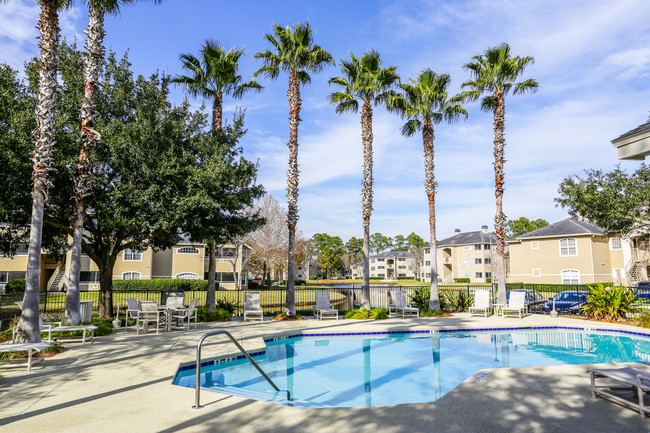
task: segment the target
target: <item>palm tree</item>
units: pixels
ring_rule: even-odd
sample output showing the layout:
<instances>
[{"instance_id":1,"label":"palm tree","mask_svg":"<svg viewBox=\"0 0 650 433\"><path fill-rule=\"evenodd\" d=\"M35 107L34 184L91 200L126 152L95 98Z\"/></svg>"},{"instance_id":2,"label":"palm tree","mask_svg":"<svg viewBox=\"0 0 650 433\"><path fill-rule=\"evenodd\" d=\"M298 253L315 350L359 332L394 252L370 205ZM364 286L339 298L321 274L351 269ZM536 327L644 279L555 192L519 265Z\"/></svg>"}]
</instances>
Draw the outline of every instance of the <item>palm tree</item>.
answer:
<instances>
[{"instance_id":1,"label":"palm tree","mask_svg":"<svg viewBox=\"0 0 650 433\"><path fill-rule=\"evenodd\" d=\"M287 215L289 236L287 276L287 288L285 313L291 315L296 315L295 300L295 251L296 229L298 218L298 183L299 179L298 160L298 127L300 120L301 101L300 92L300 85L305 85L311 81L310 73L317 73L321 71L329 64L335 65L331 54L313 43L312 30L308 22L296 24L292 27L273 25L273 34L265 34L265 39L273 46L274 52L268 50L256 54L254 58L261 59L263 66L255 73L254 77L262 74L271 79L277 79L281 70L289 74L288 95L290 110L289 164L287 179L288 185L287 189L288 209Z\"/></svg>"},{"instance_id":2,"label":"palm tree","mask_svg":"<svg viewBox=\"0 0 650 433\"><path fill-rule=\"evenodd\" d=\"M39 293L42 232L45 200L50 186L49 175L52 165L52 154L55 146L54 129L55 116L57 65L57 51L59 35L58 16L59 9L67 7L72 1L56 0L40 0L41 11L38 24L41 54L39 66L39 87L36 112L37 127L35 131L35 146L33 156L33 188L32 192L33 202L26 275L26 288L23 301L23 309L18 325L18 340L28 342L40 342L39 317Z\"/></svg>"},{"instance_id":3,"label":"palm tree","mask_svg":"<svg viewBox=\"0 0 650 433\"><path fill-rule=\"evenodd\" d=\"M364 161L362 191L362 213L364 233L363 248L363 287L361 303L366 308L370 309L369 264L370 234L370 219L372 211L373 193L373 158L372 105L384 105L395 95L391 89L399 79L395 65L382 69L380 56L377 51L371 50L357 58L350 52L351 61L341 60L341 70L345 77L330 78L329 83L340 86L340 91L330 94L329 101L336 104L336 113L357 112L359 108L359 101L362 105L361 116Z\"/></svg>"},{"instance_id":4,"label":"palm tree","mask_svg":"<svg viewBox=\"0 0 650 433\"><path fill-rule=\"evenodd\" d=\"M73 214L73 238L70 269L66 300L64 320L70 324L77 324L81 323L79 283L83 228L85 216L85 199L90 193L91 168L90 163L91 152L102 136L94 129L94 122L96 114L95 101L100 70L104 54L103 39L105 35L104 26L104 18L106 13L117 14L121 5L132 4L138 0L83 0L88 3L89 17L88 24L85 32L87 36L84 78L84 97L82 101L81 114L80 152L75 177L75 204ZM106 305L112 305L112 300L103 299L110 294L101 292L100 309L104 317L110 317L113 311L106 311ZM163 0L153 0L159 3Z\"/></svg>"},{"instance_id":5,"label":"palm tree","mask_svg":"<svg viewBox=\"0 0 650 433\"><path fill-rule=\"evenodd\" d=\"M438 290L438 278L436 246L436 227L435 204L436 184L434 174L434 125L444 121L452 123L462 116L467 117L467 112L459 103L461 97L457 95L448 99L447 88L451 80L449 74L437 74L429 69L422 70L418 77L400 85L404 93L393 98L389 108L399 113L408 120L401 130L402 135L411 136L422 130L423 147L424 145L425 190L428 198L431 254L430 308L434 310L440 310L440 306Z\"/></svg>"},{"instance_id":6,"label":"palm tree","mask_svg":"<svg viewBox=\"0 0 650 433\"><path fill-rule=\"evenodd\" d=\"M186 92L193 97L200 97L212 101L212 133L216 134L222 126L223 118L223 95L230 95L237 99L242 97L248 90L261 90L262 86L254 81L242 83L242 76L238 74L239 60L245 50L232 48L227 52L217 41L207 40L201 47L199 59L191 54L181 54L180 59L184 68L190 73L186 76L184 75L173 77L172 82L183 86ZM208 289L206 303L210 312L214 311L216 307L215 280L216 266L216 240L209 240L208 245L209 264L208 271Z\"/></svg>"},{"instance_id":7,"label":"palm tree","mask_svg":"<svg viewBox=\"0 0 650 433\"><path fill-rule=\"evenodd\" d=\"M496 209L495 224L497 243L497 260L498 302L505 304L506 298L504 252L505 248L504 226L506 219L502 209L502 203L504 188L504 154L505 140L504 136L505 120L505 97L513 88L513 94L520 94L529 91L535 92L539 86L535 79L529 79L516 83L517 78L521 75L528 64L534 63L534 57L510 57L510 47L506 42L501 45L487 49L484 54L472 57L473 62L468 63L462 67L471 73L473 79L469 80L462 84L462 88L469 88L463 94L464 98L471 101L477 101L483 94L487 94L481 100L481 109L485 111L492 111L494 118L494 157Z\"/></svg>"}]
</instances>

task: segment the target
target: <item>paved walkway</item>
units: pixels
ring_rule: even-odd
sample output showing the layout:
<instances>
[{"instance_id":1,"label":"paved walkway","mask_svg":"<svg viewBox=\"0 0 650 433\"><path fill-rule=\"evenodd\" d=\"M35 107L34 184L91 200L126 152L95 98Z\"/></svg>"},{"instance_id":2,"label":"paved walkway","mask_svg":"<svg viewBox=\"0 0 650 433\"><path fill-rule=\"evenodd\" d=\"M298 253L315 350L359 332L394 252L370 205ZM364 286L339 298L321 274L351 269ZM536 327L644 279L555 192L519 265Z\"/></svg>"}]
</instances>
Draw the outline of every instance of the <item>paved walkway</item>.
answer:
<instances>
[{"instance_id":1,"label":"paved walkway","mask_svg":"<svg viewBox=\"0 0 650 433\"><path fill-rule=\"evenodd\" d=\"M260 337L291 331L332 329L332 332L381 331L392 329L488 328L522 326L567 326L624 329L639 329L621 325L596 323L575 319L553 319L547 316L530 316L523 319L471 318L463 313L448 318L392 319L381 321L356 321L320 322L316 321L247 323L239 321L198 326L198 331L139 336L121 331L109 337L100 337L87 346L73 345L70 350L46 361L29 372L23 370L3 370L4 382L0 388L0 432L165 432L190 431L267 432L606 432L650 432L650 421L641 420L638 413L605 400L591 398L585 366L544 367L497 369L482 382L465 382L434 403L335 409L298 409L209 392L202 392L203 409L193 410L194 390L171 385L178 363L194 360L196 341L208 330L226 328L251 349L260 345ZM208 345L205 353L217 353L227 350L225 341Z\"/></svg>"}]
</instances>

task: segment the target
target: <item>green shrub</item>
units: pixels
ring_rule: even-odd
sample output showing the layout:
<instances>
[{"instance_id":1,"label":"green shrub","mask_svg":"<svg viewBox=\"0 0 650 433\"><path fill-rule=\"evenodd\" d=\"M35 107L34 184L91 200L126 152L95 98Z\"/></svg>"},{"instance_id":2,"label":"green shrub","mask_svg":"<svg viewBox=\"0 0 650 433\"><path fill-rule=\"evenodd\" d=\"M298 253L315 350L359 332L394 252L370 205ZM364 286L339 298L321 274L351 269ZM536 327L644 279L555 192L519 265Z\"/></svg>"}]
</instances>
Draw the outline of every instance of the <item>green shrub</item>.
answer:
<instances>
[{"instance_id":1,"label":"green shrub","mask_svg":"<svg viewBox=\"0 0 650 433\"><path fill-rule=\"evenodd\" d=\"M248 283L248 289L251 290L260 290L261 288L261 284L256 282L250 281Z\"/></svg>"},{"instance_id":2,"label":"green shrub","mask_svg":"<svg viewBox=\"0 0 650 433\"><path fill-rule=\"evenodd\" d=\"M213 312L209 312L206 308L197 308L197 317L199 322L229 321L233 319L231 313L226 310L218 308Z\"/></svg>"},{"instance_id":3,"label":"green shrub","mask_svg":"<svg viewBox=\"0 0 650 433\"><path fill-rule=\"evenodd\" d=\"M306 285L306 280L302 279L295 279L294 282L295 286L302 285Z\"/></svg>"},{"instance_id":4,"label":"green shrub","mask_svg":"<svg viewBox=\"0 0 650 433\"><path fill-rule=\"evenodd\" d=\"M591 287L591 292L587 297L587 302L582 308L587 315L596 319L601 319L615 321L621 318L625 318L630 313L637 312L640 304L642 300L636 299L633 291L624 286L609 287L601 282Z\"/></svg>"},{"instance_id":5,"label":"green shrub","mask_svg":"<svg viewBox=\"0 0 650 433\"><path fill-rule=\"evenodd\" d=\"M385 278L383 277L369 277L370 280L382 280Z\"/></svg>"},{"instance_id":6,"label":"green shrub","mask_svg":"<svg viewBox=\"0 0 650 433\"><path fill-rule=\"evenodd\" d=\"M646 328L650 328L650 311L646 309L644 309L640 311L640 312L637 316L633 321L634 324L638 326Z\"/></svg>"},{"instance_id":7,"label":"green shrub","mask_svg":"<svg viewBox=\"0 0 650 433\"><path fill-rule=\"evenodd\" d=\"M492 278L488 277L487 279L486 277L486 283L490 283L492 282Z\"/></svg>"},{"instance_id":8,"label":"green shrub","mask_svg":"<svg viewBox=\"0 0 650 433\"><path fill-rule=\"evenodd\" d=\"M411 301L411 305L420 309L421 310L428 309L429 305L430 295L430 287L423 287L415 289L414 294L410 296Z\"/></svg>"},{"instance_id":9,"label":"green shrub","mask_svg":"<svg viewBox=\"0 0 650 433\"><path fill-rule=\"evenodd\" d=\"M426 309L424 310L420 310L420 317L437 317L442 315L442 311L432 310Z\"/></svg>"},{"instance_id":10,"label":"green shrub","mask_svg":"<svg viewBox=\"0 0 650 433\"><path fill-rule=\"evenodd\" d=\"M385 308L374 308L370 310L369 317L371 319L379 320L388 319L389 314L389 310Z\"/></svg>"},{"instance_id":11,"label":"green shrub","mask_svg":"<svg viewBox=\"0 0 650 433\"><path fill-rule=\"evenodd\" d=\"M468 295L465 291L460 291L456 293L452 292L448 292L444 293L441 297L444 301L445 307L448 311L463 312L467 311L470 306L473 305L474 298L472 295ZM442 308L442 301L441 306Z\"/></svg>"},{"instance_id":12,"label":"green shrub","mask_svg":"<svg viewBox=\"0 0 650 433\"><path fill-rule=\"evenodd\" d=\"M345 319L361 320L365 320L369 318L369 311L365 308L361 307L363 308L356 310L350 310L345 313L344 316Z\"/></svg>"},{"instance_id":13,"label":"green shrub","mask_svg":"<svg viewBox=\"0 0 650 433\"><path fill-rule=\"evenodd\" d=\"M232 302L225 299L217 299L216 302L216 308L218 309L222 309L228 311L231 315L235 312L238 307L238 303L236 302Z\"/></svg>"},{"instance_id":14,"label":"green shrub","mask_svg":"<svg viewBox=\"0 0 650 433\"><path fill-rule=\"evenodd\" d=\"M309 280L317 280L318 277L316 276L309 276Z\"/></svg>"},{"instance_id":15,"label":"green shrub","mask_svg":"<svg viewBox=\"0 0 650 433\"><path fill-rule=\"evenodd\" d=\"M90 323L98 328L95 332L95 336L101 336L110 335L113 331L113 327L112 320L107 319L93 318ZM79 335L83 335L80 332Z\"/></svg>"},{"instance_id":16,"label":"green shrub","mask_svg":"<svg viewBox=\"0 0 650 433\"><path fill-rule=\"evenodd\" d=\"M4 288L6 294L7 293L18 293L25 292L26 283L26 279L15 279L8 282L7 283Z\"/></svg>"},{"instance_id":17,"label":"green shrub","mask_svg":"<svg viewBox=\"0 0 650 433\"><path fill-rule=\"evenodd\" d=\"M470 278L454 278L454 282L459 283L470 283Z\"/></svg>"},{"instance_id":18,"label":"green shrub","mask_svg":"<svg viewBox=\"0 0 650 433\"><path fill-rule=\"evenodd\" d=\"M413 276L408 277L408 276L406 277L398 277L398 280L415 280L415 277Z\"/></svg>"},{"instance_id":19,"label":"green shrub","mask_svg":"<svg viewBox=\"0 0 650 433\"><path fill-rule=\"evenodd\" d=\"M173 279L161 279L141 280L134 279L130 280L113 280L113 291L182 291L207 291L208 280Z\"/></svg>"}]
</instances>

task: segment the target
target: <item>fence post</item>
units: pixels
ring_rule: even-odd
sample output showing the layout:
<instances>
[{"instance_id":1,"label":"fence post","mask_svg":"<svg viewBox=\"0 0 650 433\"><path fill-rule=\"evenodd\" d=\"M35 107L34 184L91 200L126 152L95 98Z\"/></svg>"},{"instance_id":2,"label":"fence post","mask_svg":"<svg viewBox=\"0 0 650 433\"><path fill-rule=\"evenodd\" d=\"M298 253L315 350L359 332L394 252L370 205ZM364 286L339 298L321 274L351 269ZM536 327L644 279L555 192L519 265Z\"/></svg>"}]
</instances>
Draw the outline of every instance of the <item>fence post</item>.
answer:
<instances>
[{"instance_id":1,"label":"fence post","mask_svg":"<svg viewBox=\"0 0 650 433\"><path fill-rule=\"evenodd\" d=\"M470 284L468 281L467 286L467 295L469 298L470 294Z\"/></svg>"},{"instance_id":2,"label":"fence post","mask_svg":"<svg viewBox=\"0 0 650 433\"><path fill-rule=\"evenodd\" d=\"M48 292L47 290L44 292L45 296L43 311L45 313L47 313L47 302Z\"/></svg>"}]
</instances>

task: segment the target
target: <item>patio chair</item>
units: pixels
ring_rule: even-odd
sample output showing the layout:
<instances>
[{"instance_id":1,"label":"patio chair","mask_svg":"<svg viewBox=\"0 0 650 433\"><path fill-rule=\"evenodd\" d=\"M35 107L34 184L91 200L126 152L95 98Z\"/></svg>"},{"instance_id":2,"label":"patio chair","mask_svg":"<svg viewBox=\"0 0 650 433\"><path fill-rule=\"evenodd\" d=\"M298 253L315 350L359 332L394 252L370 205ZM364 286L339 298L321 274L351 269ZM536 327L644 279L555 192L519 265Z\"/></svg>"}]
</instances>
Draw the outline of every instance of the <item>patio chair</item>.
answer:
<instances>
[{"instance_id":1,"label":"patio chair","mask_svg":"<svg viewBox=\"0 0 650 433\"><path fill-rule=\"evenodd\" d=\"M248 320L249 318L253 320L258 319L263 322L263 311L260 305L260 292L245 292L245 300L244 307L243 320Z\"/></svg>"},{"instance_id":2,"label":"patio chair","mask_svg":"<svg viewBox=\"0 0 650 433\"><path fill-rule=\"evenodd\" d=\"M338 320L338 310L333 308L330 302L330 297L329 292L319 291L315 293L315 301L314 314L316 318L320 320L327 319L333 319Z\"/></svg>"},{"instance_id":3,"label":"patio chair","mask_svg":"<svg viewBox=\"0 0 650 433\"><path fill-rule=\"evenodd\" d=\"M125 318L125 332L127 332L129 328L128 323L129 319L135 320L136 324L135 326L137 332L137 321L140 310L140 306L136 298L127 298L125 300L127 304L127 308Z\"/></svg>"},{"instance_id":4,"label":"patio chair","mask_svg":"<svg viewBox=\"0 0 650 433\"><path fill-rule=\"evenodd\" d=\"M590 375L591 383L592 397L596 398L600 395L629 406L638 409L641 417L645 419L646 413L650 413L650 407L646 406L644 400L645 394L650 392L650 372L633 368L634 367L627 367L618 369L597 369L591 368L587 371ZM596 379L605 378L623 385L619 386L606 385L596 386ZM613 391L632 391L632 400L627 399L622 397L620 392L614 395Z\"/></svg>"},{"instance_id":5,"label":"patio chair","mask_svg":"<svg viewBox=\"0 0 650 433\"><path fill-rule=\"evenodd\" d=\"M402 318L409 317L419 317L419 309L415 307L411 307L411 305L406 303L406 294L401 291L388 291L389 301L389 316L394 317L401 313Z\"/></svg>"},{"instance_id":6,"label":"patio chair","mask_svg":"<svg viewBox=\"0 0 650 433\"><path fill-rule=\"evenodd\" d=\"M176 326L179 327L181 326L175 315L177 311L181 311L185 309L184 301L185 299L185 294L181 292L173 292L168 295L166 299L164 308L167 312L168 316L170 320L174 321Z\"/></svg>"},{"instance_id":7,"label":"patio chair","mask_svg":"<svg viewBox=\"0 0 650 433\"><path fill-rule=\"evenodd\" d=\"M166 314L166 310L160 310L156 302L154 301L140 301L140 309L137 315L136 328L136 332L138 335L141 329L142 329L148 332L149 323L156 323L156 334L158 334L161 326L166 326L165 320Z\"/></svg>"},{"instance_id":8,"label":"patio chair","mask_svg":"<svg viewBox=\"0 0 650 433\"><path fill-rule=\"evenodd\" d=\"M511 291L510 293L508 305L502 307L501 309L503 317L516 317L523 318L522 314L526 314L527 310L525 303L526 292L520 291Z\"/></svg>"},{"instance_id":9,"label":"patio chair","mask_svg":"<svg viewBox=\"0 0 650 433\"><path fill-rule=\"evenodd\" d=\"M470 316L481 315L487 318L492 312L492 306L490 303L490 297L491 293L490 290L476 290L474 296L474 305L469 308Z\"/></svg>"},{"instance_id":10,"label":"patio chair","mask_svg":"<svg viewBox=\"0 0 650 433\"><path fill-rule=\"evenodd\" d=\"M191 330L191 320L194 319L195 323L195 329L197 328L198 314L197 304L200 298L195 298L190 301L190 305L186 308L184 307L173 310L172 320L174 320L179 328L184 329Z\"/></svg>"},{"instance_id":11,"label":"patio chair","mask_svg":"<svg viewBox=\"0 0 650 433\"><path fill-rule=\"evenodd\" d=\"M62 325L62 322L44 322L39 314L39 327L41 332L47 332L48 334L47 342L76 342L81 341L84 345L88 339L90 343L94 338L94 331L98 328L93 325ZM54 333L73 332L75 331L82 331L82 339L67 339L63 340L58 337L53 339L52 334ZM12 330L12 343L15 343L18 327L19 326L14 326ZM22 309L23 302L20 301L15 303Z\"/></svg>"}]
</instances>

